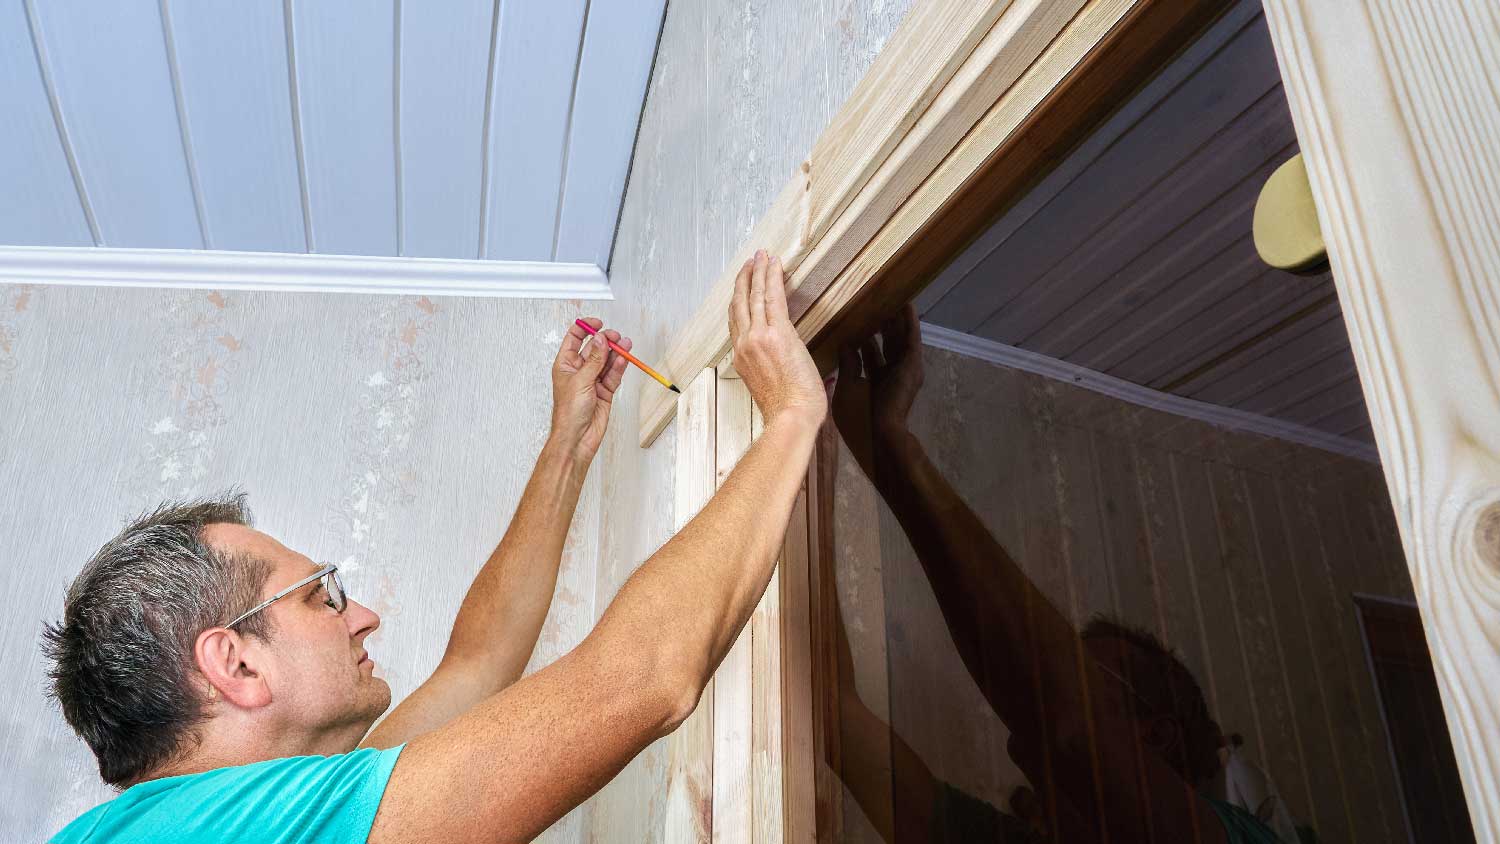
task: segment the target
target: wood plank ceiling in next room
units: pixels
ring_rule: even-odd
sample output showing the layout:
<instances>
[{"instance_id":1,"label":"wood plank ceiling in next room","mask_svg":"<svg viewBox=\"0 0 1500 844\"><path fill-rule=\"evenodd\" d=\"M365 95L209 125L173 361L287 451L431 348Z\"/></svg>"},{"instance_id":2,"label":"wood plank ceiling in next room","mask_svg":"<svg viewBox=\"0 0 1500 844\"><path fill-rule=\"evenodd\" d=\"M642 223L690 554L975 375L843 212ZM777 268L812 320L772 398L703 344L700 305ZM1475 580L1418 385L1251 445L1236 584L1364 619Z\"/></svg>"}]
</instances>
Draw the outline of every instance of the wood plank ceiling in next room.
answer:
<instances>
[{"instance_id":1,"label":"wood plank ceiling in next room","mask_svg":"<svg viewBox=\"0 0 1500 844\"><path fill-rule=\"evenodd\" d=\"M1270 269L1258 258L1251 236L1252 211L1261 186L1273 170L1298 150L1266 23L1257 0L1242 0L1079 146L1062 164L964 251L917 299L923 321L1001 344L1018 347L1168 393L1267 416L1367 443L1374 440L1331 275L1299 276Z\"/></svg>"},{"instance_id":2,"label":"wood plank ceiling in next room","mask_svg":"<svg viewBox=\"0 0 1500 844\"><path fill-rule=\"evenodd\" d=\"M395 0L113 0L93 4L16 0L0 6L0 208L0 244L208 249L608 263L638 122L666 0L446 0L438 4Z\"/></svg>"}]
</instances>

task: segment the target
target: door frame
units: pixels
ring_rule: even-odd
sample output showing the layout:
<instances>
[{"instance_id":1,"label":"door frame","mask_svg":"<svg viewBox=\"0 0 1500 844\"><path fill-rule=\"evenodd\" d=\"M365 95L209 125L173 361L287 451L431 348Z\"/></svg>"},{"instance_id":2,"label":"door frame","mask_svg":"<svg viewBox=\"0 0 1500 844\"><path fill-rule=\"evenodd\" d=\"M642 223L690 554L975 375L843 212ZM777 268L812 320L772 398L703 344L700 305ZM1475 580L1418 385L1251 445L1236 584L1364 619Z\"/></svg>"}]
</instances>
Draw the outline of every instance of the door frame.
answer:
<instances>
[{"instance_id":1,"label":"door frame","mask_svg":"<svg viewBox=\"0 0 1500 844\"><path fill-rule=\"evenodd\" d=\"M1500 764L1490 751L1500 736L1500 714L1486 704L1500 694L1500 511L1500 392L1483 386L1500 383L1500 157L1489 151L1500 134L1500 89L1493 85L1495 54L1482 51L1476 32L1500 32L1500 16L1480 0L1463 0L1439 14L1424 15L1411 0L1377 4L1265 0L1266 12L1434 662L1475 832L1485 841L1500 832ZM1156 0L926 0L912 10L663 358L688 393L675 403L656 390L641 396L640 443L647 447L677 414L678 515L697 508L754 435L727 441L700 428L734 393L724 318L736 270L756 247L784 257L795 325L825 373L833 369L833 349L872 328L878 316L912 297L999 212L1021 197L1103 117L1229 5L1229 1ZM817 824L814 801L837 799L816 786L814 750L824 745L814 695L820 676L817 641L817 496L804 495L795 511L761 627L749 626L752 660L726 660L736 692L704 696L711 709L687 736L675 737L669 788L682 795L712 793L706 820L677 830L698 840L828 840ZM734 736L743 714L725 718L717 702L751 699L747 734L775 744L780 756L760 755Z\"/></svg>"}]
</instances>

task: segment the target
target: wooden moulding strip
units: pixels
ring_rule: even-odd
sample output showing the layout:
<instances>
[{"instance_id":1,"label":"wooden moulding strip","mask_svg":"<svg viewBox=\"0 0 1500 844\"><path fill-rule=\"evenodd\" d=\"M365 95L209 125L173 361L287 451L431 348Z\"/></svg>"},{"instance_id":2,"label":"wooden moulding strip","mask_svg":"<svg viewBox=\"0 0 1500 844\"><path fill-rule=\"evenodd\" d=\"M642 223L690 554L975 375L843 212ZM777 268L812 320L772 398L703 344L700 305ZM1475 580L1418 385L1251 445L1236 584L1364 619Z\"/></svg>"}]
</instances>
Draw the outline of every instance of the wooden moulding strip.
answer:
<instances>
[{"instance_id":1,"label":"wooden moulding strip","mask_svg":"<svg viewBox=\"0 0 1500 844\"><path fill-rule=\"evenodd\" d=\"M1013 0L928 0L906 16L816 143L808 159L813 165L808 228L810 242L819 239L905 135L929 107Z\"/></svg>"},{"instance_id":2,"label":"wooden moulding strip","mask_svg":"<svg viewBox=\"0 0 1500 844\"><path fill-rule=\"evenodd\" d=\"M738 268L760 247L782 256L784 268L794 273L802 254L803 222L806 218L807 174L805 167L798 171L754 228L751 236L729 264L730 268L711 289L707 297L678 335L662 361L662 370L671 378L714 365L728 354L727 315ZM658 395L643 389L640 400L640 446L649 446L671 420L677 406L670 392L657 389Z\"/></svg>"},{"instance_id":3,"label":"wooden moulding strip","mask_svg":"<svg viewBox=\"0 0 1500 844\"><path fill-rule=\"evenodd\" d=\"M669 841L707 841L711 839L713 827L714 684L711 679L696 709L668 739L667 806L664 822L665 839ZM717 377L713 369L707 369L689 381L684 378L676 445L675 524L679 530L704 507L715 491Z\"/></svg>"},{"instance_id":4,"label":"wooden moulding strip","mask_svg":"<svg viewBox=\"0 0 1500 844\"><path fill-rule=\"evenodd\" d=\"M814 754L814 817L817 842L843 842L843 767L840 719L838 656L836 639L837 599L831 568L836 563L833 526L835 511L834 489L840 438L830 419L821 428L806 483L808 594L810 629L809 647L811 675L808 679L813 704L810 729ZM791 793L788 781L788 798L808 799L806 792Z\"/></svg>"},{"instance_id":5,"label":"wooden moulding strip","mask_svg":"<svg viewBox=\"0 0 1500 844\"><path fill-rule=\"evenodd\" d=\"M780 638L781 658L780 662L783 811L785 842L808 842L816 840L815 781L816 743L814 724L813 668L810 575L813 536L810 529L809 490L806 482L795 503L785 539L779 576L781 623L780 630L772 633Z\"/></svg>"},{"instance_id":6,"label":"wooden moulding strip","mask_svg":"<svg viewBox=\"0 0 1500 844\"><path fill-rule=\"evenodd\" d=\"M856 92L815 145L814 152L768 210L663 359L667 373L691 372L720 360L729 349L726 314L738 268L759 247L780 255L790 276L790 303L794 318L829 285L978 120L1059 33L1083 0L1029 0L982 4L965 1L922 4L913 10ZM645 391L640 404L641 446L650 445L676 411L671 398ZM886 77L905 66L905 82L893 82ZM950 30L935 41L933 26ZM925 92L935 86L942 88L932 97Z\"/></svg>"},{"instance_id":7,"label":"wooden moulding strip","mask_svg":"<svg viewBox=\"0 0 1500 844\"><path fill-rule=\"evenodd\" d=\"M783 667L786 643L783 633L783 596L786 590L782 583L786 575L791 538L798 515L795 503L781 555L764 592L750 620L752 701L751 770L753 824L751 844L781 844L785 839L798 840L787 832L789 824L784 787L789 771L785 753L785 685ZM764 420L758 408L752 407L751 440L759 437L764 427ZM807 794L812 794L809 781Z\"/></svg>"},{"instance_id":8,"label":"wooden moulding strip","mask_svg":"<svg viewBox=\"0 0 1500 844\"><path fill-rule=\"evenodd\" d=\"M750 844L755 826L753 766L753 639L755 628L752 622L743 628L716 671L713 680L713 843L718 844ZM715 486L721 486L752 442L753 411L748 389L742 380L725 378L713 372L717 380L715 463Z\"/></svg>"},{"instance_id":9,"label":"wooden moulding strip","mask_svg":"<svg viewBox=\"0 0 1500 844\"><path fill-rule=\"evenodd\" d=\"M821 369L832 369L838 347L870 332L880 319L911 299L999 213L1019 198L1069 152L1083 136L1229 4L1224 0L1091 0L1011 89L992 108L798 321L799 334L812 345Z\"/></svg>"}]
</instances>

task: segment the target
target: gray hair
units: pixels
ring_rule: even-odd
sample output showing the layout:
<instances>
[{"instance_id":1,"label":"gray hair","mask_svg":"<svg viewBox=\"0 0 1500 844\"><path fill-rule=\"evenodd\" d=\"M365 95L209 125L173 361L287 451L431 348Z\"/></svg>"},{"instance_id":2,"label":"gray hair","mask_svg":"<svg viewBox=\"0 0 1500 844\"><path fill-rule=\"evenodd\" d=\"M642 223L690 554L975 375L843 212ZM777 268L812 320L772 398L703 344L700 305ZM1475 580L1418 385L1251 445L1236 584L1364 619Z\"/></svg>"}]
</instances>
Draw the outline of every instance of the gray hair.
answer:
<instances>
[{"instance_id":1,"label":"gray hair","mask_svg":"<svg viewBox=\"0 0 1500 844\"><path fill-rule=\"evenodd\" d=\"M183 753L187 742L198 740L193 728L206 717L204 700L193 679L198 670L193 653L196 638L203 630L220 625L257 603L272 567L264 560L210 546L202 540L203 528L216 523L251 525L244 493L231 489L216 497L165 503L132 521L91 558L66 591L63 619L43 630L43 650L50 662L50 694L60 705L65 719L96 755L102 780L118 787L134 783ZM268 617L262 612L236 626L241 634L265 637L270 633Z\"/></svg>"}]
</instances>

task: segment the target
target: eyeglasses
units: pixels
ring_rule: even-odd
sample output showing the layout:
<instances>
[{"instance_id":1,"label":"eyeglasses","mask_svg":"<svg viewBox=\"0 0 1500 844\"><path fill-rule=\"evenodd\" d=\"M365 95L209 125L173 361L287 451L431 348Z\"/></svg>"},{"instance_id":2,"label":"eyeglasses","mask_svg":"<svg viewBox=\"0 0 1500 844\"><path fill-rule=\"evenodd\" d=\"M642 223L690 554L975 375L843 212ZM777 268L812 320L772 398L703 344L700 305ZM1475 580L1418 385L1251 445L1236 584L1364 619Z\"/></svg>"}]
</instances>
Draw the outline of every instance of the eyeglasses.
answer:
<instances>
[{"instance_id":1,"label":"eyeglasses","mask_svg":"<svg viewBox=\"0 0 1500 844\"><path fill-rule=\"evenodd\" d=\"M327 595L324 603L341 614L347 606L347 597L335 564L325 564L318 571L292 584L223 626L227 628L232 628L249 617L261 611L300 588L321 579Z\"/></svg>"}]
</instances>

